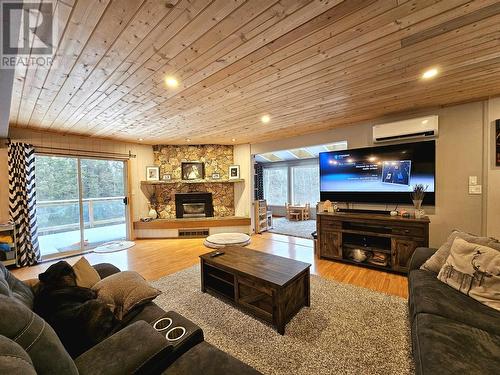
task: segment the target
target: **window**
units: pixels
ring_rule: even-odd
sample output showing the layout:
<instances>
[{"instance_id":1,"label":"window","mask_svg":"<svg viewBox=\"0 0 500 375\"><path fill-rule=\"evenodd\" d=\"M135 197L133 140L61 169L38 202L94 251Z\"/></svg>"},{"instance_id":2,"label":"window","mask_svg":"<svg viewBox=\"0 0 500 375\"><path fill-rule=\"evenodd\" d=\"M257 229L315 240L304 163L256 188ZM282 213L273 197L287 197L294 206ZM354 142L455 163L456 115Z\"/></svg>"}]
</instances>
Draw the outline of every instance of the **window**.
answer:
<instances>
[{"instance_id":1,"label":"window","mask_svg":"<svg viewBox=\"0 0 500 375\"><path fill-rule=\"evenodd\" d=\"M40 249L43 257L86 250L105 242L127 238L125 199L126 194L125 185L125 165L123 161L114 160L87 159L75 157L36 155L35 164L36 193L37 197L36 206Z\"/></svg>"},{"instance_id":2,"label":"window","mask_svg":"<svg viewBox=\"0 0 500 375\"><path fill-rule=\"evenodd\" d=\"M263 180L264 196L267 201L268 205L284 206L287 201L288 203L288 167L283 167L263 168Z\"/></svg>"},{"instance_id":3,"label":"window","mask_svg":"<svg viewBox=\"0 0 500 375\"><path fill-rule=\"evenodd\" d=\"M302 204L310 203L313 208L320 199L319 176L319 167L318 163L313 165L292 166L291 169L292 173L291 190L292 201L289 203L304 205Z\"/></svg>"}]
</instances>

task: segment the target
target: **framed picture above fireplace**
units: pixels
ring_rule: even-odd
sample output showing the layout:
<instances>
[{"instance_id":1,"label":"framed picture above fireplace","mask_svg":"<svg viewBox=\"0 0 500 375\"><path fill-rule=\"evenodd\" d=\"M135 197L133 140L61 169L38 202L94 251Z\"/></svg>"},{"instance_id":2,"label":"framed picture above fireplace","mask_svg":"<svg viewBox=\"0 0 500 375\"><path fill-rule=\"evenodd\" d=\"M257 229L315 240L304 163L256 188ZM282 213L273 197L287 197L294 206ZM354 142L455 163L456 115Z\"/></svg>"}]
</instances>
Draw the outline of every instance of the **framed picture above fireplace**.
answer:
<instances>
[{"instance_id":1,"label":"framed picture above fireplace","mask_svg":"<svg viewBox=\"0 0 500 375\"><path fill-rule=\"evenodd\" d=\"M195 180L204 179L205 177L205 171L204 164L203 162L195 161L192 161L188 162L182 162L181 164L182 176L182 180Z\"/></svg>"}]
</instances>

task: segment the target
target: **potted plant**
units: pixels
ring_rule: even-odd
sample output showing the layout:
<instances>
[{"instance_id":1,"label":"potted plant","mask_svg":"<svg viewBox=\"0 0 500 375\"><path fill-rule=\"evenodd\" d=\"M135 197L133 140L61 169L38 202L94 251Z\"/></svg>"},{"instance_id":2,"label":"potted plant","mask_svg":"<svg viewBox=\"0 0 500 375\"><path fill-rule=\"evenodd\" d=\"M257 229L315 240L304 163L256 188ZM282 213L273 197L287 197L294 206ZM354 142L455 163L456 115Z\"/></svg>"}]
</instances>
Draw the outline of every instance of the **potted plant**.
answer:
<instances>
[{"instance_id":1,"label":"potted plant","mask_svg":"<svg viewBox=\"0 0 500 375\"><path fill-rule=\"evenodd\" d=\"M416 218L420 218L424 216L425 215L425 211L421 209L422 204L428 185L419 184L415 184L413 188L413 191L411 195L412 199L415 209L415 216Z\"/></svg>"}]
</instances>

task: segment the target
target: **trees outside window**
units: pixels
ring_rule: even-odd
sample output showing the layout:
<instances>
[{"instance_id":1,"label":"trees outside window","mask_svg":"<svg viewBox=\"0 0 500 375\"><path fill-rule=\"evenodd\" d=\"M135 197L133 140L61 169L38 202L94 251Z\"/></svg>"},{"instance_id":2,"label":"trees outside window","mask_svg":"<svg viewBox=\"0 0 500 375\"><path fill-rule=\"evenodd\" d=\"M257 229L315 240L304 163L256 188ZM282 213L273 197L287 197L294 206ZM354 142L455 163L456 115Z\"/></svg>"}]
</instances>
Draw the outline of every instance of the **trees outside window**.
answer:
<instances>
[{"instance_id":1,"label":"trees outside window","mask_svg":"<svg viewBox=\"0 0 500 375\"><path fill-rule=\"evenodd\" d=\"M271 165L263 167L263 179L264 197L267 201L268 205L277 206L283 206L287 203L299 205L303 205L309 203L313 208L320 199L319 164L317 160L309 160L303 163L292 162L275 166Z\"/></svg>"},{"instance_id":2,"label":"trees outside window","mask_svg":"<svg viewBox=\"0 0 500 375\"><path fill-rule=\"evenodd\" d=\"M36 155L35 162L36 203L40 248L43 256L71 251L85 250L94 247L103 242L126 238L126 210L124 200L126 194L125 187L125 162L120 160L94 159L66 156L56 156Z\"/></svg>"},{"instance_id":3,"label":"trees outside window","mask_svg":"<svg viewBox=\"0 0 500 375\"><path fill-rule=\"evenodd\" d=\"M319 164L315 165L311 165L295 166L291 167L291 174L292 178L291 187L292 204L303 205L310 202L312 208L320 200L319 171Z\"/></svg>"},{"instance_id":4,"label":"trees outside window","mask_svg":"<svg viewBox=\"0 0 500 375\"><path fill-rule=\"evenodd\" d=\"M272 167L268 168L263 168L263 180L264 196L267 201L268 205L284 206L286 202L288 202L288 167Z\"/></svg>"}]
</instances>

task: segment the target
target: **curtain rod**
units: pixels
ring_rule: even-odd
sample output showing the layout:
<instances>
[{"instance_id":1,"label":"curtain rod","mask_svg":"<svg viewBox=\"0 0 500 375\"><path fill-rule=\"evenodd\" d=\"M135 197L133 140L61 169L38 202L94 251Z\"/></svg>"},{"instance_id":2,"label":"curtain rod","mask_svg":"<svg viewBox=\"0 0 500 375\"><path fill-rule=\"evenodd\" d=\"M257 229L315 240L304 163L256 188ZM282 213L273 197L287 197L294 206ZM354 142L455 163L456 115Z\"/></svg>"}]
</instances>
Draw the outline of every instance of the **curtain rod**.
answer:
<instances>
[{"instance_id":1,"label":"curtain rod","mask_svg":"<svg viewBox=\"0 0 500 375\"><path fill-rule=\"evenodd\" d=\"M56 151L67 152L73 155L79 152L87 154L101 155L105 155L124 158L136 158L136 154L132 154L129 150L128 154L102 151L92 151L80 149L71 149L58 147L38 146L34 145L35 149L48 150L52 150Z\"/></svg>"},{"instance_id":2,"label":"curtain rod","mask_svg":"<svg viewBox=\"0 0 500 375\"><path fill-rule=\"evenodd\" d=\"M130 149L128 154L122 153L118 153L102 151L95 151L80 149L73 149L58 147L41 146L33 145L34 149L43 152L45 152L42 150L57 151L53 153L56 154L61 155L65 153L69 154L73 156L86 156L99 155L112 157L123 158L136 158L136 155L131 153ZM6 138L8 139L4 139L6 145L12 142L10 138ZM81 153L83 154L76 154Z\"/></svg>"}]
</instances>

